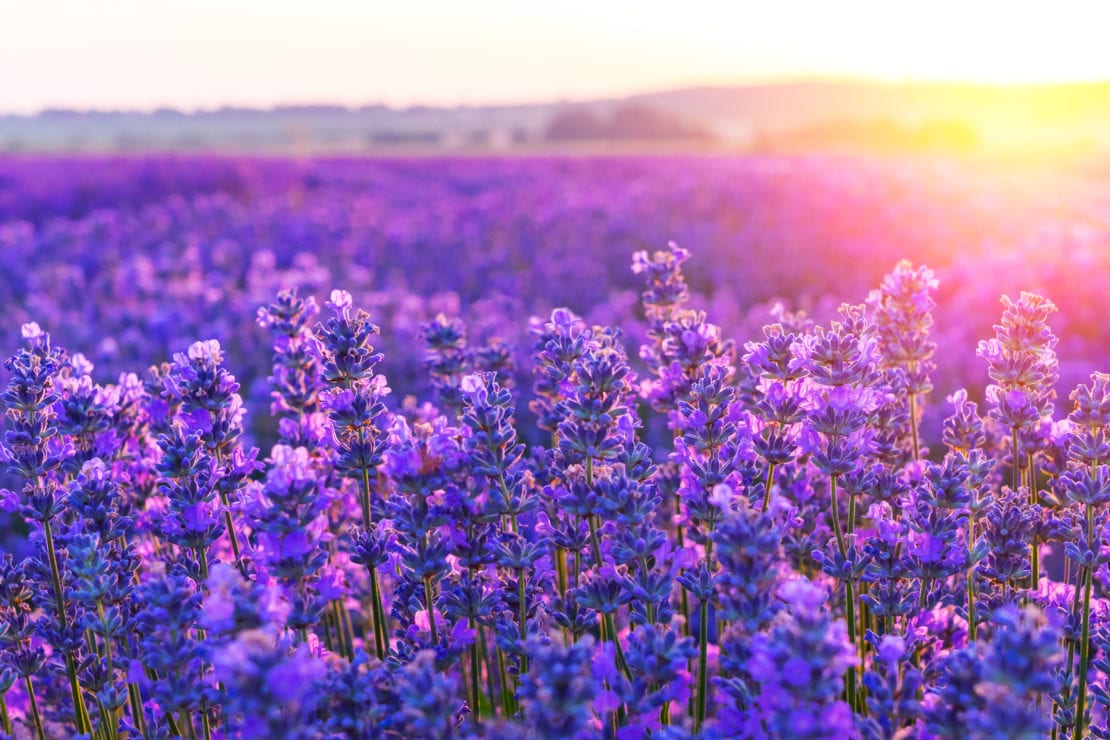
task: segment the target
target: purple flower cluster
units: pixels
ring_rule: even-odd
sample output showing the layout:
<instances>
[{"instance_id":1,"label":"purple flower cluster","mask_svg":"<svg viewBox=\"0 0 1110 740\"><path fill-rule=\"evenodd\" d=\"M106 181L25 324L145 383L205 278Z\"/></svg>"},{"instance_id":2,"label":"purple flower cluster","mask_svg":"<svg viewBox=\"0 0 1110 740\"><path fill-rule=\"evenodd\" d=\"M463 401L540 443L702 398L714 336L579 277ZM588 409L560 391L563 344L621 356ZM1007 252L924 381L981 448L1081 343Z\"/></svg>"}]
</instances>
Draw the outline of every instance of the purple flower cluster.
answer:
<instances>
[{"instance_id":1,"label":"purple flower cluster","mask_svg":"<svg viewBox=\"0 0 1110 740\"><path fill-rule=\"evenodd\" d=\"M302 276L276 295L237 297L254 321L249 339L184 341L171 361L106 381L86 356L66 353L38 324L28 323L5 369L2 504L23 549L0 559L0 731L12 737L182 738L690 738L1110 737L1110 375L1097 372L1070 393L1070 414L1057 416L1058 350L1052 303L1034 292L1007 299L974 381L991 381L985 395L956 389L942 405L931 398L946 344L934 329L942 286L931 271L901 261L866 299L813 319L780 306L740 352L706 309L694 307L691 254L673 244L667 250L634 252L632 273L641 278L644 325L631 329L559 308L525 323L437 305L412 324L360 310L352 293L334 289L318 307L309 263L270 264L274 274ZM268 371L244 391L236 363L263 345ZM396 387L392 367L425 377Z\"/></svg>"}]
</instances>

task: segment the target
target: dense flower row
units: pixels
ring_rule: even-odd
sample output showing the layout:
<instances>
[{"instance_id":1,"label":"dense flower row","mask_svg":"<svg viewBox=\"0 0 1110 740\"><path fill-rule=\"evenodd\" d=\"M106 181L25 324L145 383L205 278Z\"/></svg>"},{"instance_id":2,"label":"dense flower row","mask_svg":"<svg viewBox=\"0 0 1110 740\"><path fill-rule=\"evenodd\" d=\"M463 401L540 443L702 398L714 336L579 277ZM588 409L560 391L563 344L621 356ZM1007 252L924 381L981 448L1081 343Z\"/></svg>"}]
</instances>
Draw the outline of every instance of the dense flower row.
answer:
<instances>
[{"instance_id":1,"label":"dense flower row","mask_svg":"<svg viewBox=\"0 0 1110 740\"><path fill-rule=\"evenodd\" d=\"M219 341L199 341L148 373L98 384L84 355L67 355L35 322L23 325L23 345L9 361L3 456L17 486L3 497L29 532L30 557L0 561L0 723L15 736L320 738L361 737L864 737L1110 737L1110 542L1110 375L1096 373L1071 393L1069 414L1056 413L1055 305L1033 292L1004 300L1001 321L977 349L989 384L983 410L962 391L949 396L936 438L920 433L922 412L932 401L934 275L902 261L860 305L845 305L824 325L785 310L740 351L702 311L689 309L684 249L634 256L647 328L637 352L647 373L632 370L627 336L561 308L529 328L531 352L495 341L472 347L462 321L442 316L421 326L432 403L391 395L371 318L342 290L333 291L322 313L313 298L285 290L257 311L257 329L273 344L269 412L278 441L265 454L245 443L246 408ZM524 444L514 406L527 394L539 444ZM673 441L653 450L644 443L645 424L659 422ZM530 353L528 389L514 369Z\"/></svg>"}]
</instances>

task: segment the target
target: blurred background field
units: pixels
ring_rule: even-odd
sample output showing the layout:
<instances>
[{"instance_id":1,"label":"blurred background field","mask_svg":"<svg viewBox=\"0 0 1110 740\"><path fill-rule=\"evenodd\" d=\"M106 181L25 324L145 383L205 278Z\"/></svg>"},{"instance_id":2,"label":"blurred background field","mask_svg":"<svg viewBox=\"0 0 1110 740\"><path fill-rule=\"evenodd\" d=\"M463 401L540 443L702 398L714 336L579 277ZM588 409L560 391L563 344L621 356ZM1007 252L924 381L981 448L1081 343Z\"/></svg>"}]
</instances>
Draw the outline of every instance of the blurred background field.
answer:
<instances>
[{"instance_id":1,"label":"blurred background field","mask_svg":"<svg viewBox=\"0 0 1110 740\"><path fill-rule=\"evenodd\" d=\"M1036 177L939 158L914 159L819 155L578 158L299 159L231 157L11 157L0 160L0 309L10 325L0 341L4 354L15 350L19 324L35 319L72 352L85 353L105 380L161 362L199 338L220 338L250 399L265 405L270 340L254 323L255 311L284 287L323 297L336 285L352 291L381 326L386 372L397 394L427 397L420 326L440 312L465 319L475 346L495 335L527 353L529 319L565 305L597 323L621 326L634 347L644 334L637 279L629 270L632 251L660 249L671 239L694 251L687 269L696 304L738 342L756 339L776 302L825 320L841 301L860 302L900 258L931 266L940 280L935 329L939 346L936 400L966 384L977 394L988 378L973 349L998 318L1000 295L1035 289L1052 298L1062 310L1051 321L1060 339L1062 394L1095 368L1110 367L1110 327L1105 320L1105 287L1110 268L1110 184L1096 172L1041 170Z\"/></svg>"}]
</instances>

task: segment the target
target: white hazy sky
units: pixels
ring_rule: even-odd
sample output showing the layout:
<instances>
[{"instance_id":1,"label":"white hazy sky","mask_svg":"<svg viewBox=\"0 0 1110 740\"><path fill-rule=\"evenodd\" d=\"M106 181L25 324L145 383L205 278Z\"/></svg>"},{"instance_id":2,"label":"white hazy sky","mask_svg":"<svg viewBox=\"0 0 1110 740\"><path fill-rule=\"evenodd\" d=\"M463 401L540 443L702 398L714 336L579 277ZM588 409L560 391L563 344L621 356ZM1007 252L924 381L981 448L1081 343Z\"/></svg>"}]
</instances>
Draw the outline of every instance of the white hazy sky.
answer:
<instances>
[{"instance_id":1,"label":"white hazy sky","mask_svg":"<svg viewBox=\"0 0 1110 740\"><path fill-rule=\"evenodd\" d=\"M1106 43L1110 4L1061 0L1028 3L983 0L900 2L893 0L775 0L720 2L629 0L464 0L375 2L368 0L194 0L174 3L155 0L0 0L0 112L32 112L45 107L149 109L164 105L194 110L228 104L259 106L300 103L478 104L591 98L679 86L822 77L860 77L884 80L947 80L1032 82L1110 79L1110 55Z\"/></svg>"}]
</instances>

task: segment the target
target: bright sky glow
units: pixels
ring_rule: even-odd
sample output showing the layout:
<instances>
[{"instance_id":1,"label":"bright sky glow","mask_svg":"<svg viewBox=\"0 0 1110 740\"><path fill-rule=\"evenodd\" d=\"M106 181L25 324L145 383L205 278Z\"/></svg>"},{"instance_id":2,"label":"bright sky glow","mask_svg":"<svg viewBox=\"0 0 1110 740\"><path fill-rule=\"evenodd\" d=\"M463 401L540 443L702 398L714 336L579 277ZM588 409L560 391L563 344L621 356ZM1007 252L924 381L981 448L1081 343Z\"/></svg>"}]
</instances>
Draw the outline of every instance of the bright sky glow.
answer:
<instances>
[{"instance_id":1,"label":"bright sky glow","mask_svg":"<svg viewBox=\"0 0 1110 740\"><path fill-rule=\"evenodd\" d=\"M1110 4L1061 0L1033 3L941 0L928 3L873 0L722 2L469 0L463 2L336 0L195 0L183 4L141 0L0 0L0 112L30 112L46 107L151 109L162 105L191 109L229 104L259 106L289 103L485 104L592 98L697 84L722 84L802 78L852 78L994 82L1054 82L1110 79L1110 59L1105 40Z\"/></svg>"}]
</instances>

